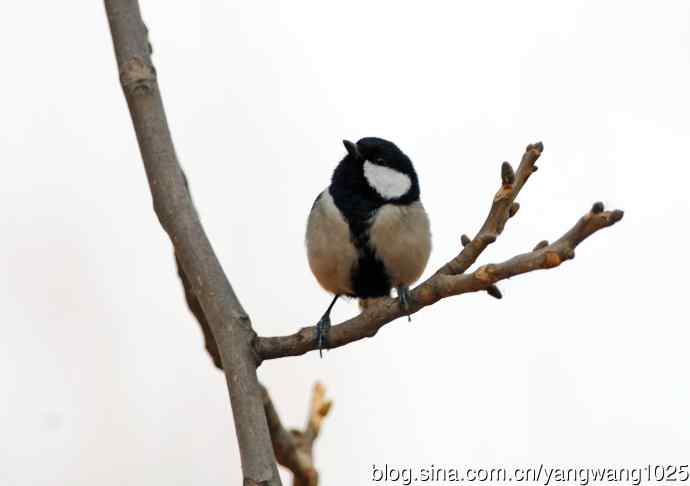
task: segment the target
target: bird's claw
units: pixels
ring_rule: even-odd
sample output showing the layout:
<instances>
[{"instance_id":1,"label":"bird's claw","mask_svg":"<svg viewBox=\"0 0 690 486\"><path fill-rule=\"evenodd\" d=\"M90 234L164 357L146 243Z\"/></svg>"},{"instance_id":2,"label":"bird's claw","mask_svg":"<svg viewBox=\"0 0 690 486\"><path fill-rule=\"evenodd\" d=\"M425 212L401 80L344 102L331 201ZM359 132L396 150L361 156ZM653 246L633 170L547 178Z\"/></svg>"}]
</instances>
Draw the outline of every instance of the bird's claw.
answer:
<instances>
[{"instance_id":1,"label":"bird's claw","mask_svg":"<svg viewBox=\"0 0 690 486\"><path fill-rule=\"evenodd\" d=\"M316 327L317 335L316 339L320 357L322 357L322 351L324 348L328 349L328 335L331 325L330 315L326 314L318 322Z\"/></svg>"},{"instance_id":2,"label":"bird's claw","mask_svg":"<svg viewBox=\"0 0 690 486\"><path fill-rule=\"evenodd\" d=\"M406 314L408 318L408 322L411 322L411 317L409 313L410 307L409 300L410 302L410 294L408 286L402 286L397 289L401 305Z\"/></svg>"}]
</instances>

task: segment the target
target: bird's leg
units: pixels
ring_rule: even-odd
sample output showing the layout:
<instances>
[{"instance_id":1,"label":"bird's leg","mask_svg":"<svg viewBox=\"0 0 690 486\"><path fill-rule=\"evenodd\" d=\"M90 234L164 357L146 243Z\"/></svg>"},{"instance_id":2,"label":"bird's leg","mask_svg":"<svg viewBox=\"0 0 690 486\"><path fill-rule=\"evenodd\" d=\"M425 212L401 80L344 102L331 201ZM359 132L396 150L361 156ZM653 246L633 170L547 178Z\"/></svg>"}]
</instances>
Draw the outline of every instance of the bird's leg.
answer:
<instances>
[{"instance_id":1,"label":"bird's leg","mask_svg":"<svg viewBox=\"0 0 690 486\"><path fill-rule=\"evenodd\" d=\"M408 322L411 322L411 317L409 313L409 302L410 294L408 286L403 285L399 287L398 286L397 291L401 305L403 309L407 314Z\"/></svg>"},{"instance_id":2,"label":"bird's leg","mask_svg":"<svg viewBox=\"0 0 690 486\"><path fill-rule=\"evenodd\" d=\"M331 325L330 314L331 310L336 302L340 295L336 294L326 311L317 324L317 335L316 339L320 357L322 357L322 348L328 348L328 335Z\"/></svg>"}]
</instances>

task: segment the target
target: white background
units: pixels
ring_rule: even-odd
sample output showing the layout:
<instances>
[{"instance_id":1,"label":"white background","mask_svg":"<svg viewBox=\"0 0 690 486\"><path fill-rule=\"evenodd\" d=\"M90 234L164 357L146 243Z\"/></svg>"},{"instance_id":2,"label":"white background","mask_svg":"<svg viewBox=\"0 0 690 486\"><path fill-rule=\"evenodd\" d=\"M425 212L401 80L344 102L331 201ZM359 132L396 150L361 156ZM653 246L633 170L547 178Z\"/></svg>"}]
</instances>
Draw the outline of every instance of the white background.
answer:
<instances>
[{"instance_id":1,"label":"white background","mask_svg":"<svg viewBox=\"0 0 690 486\"><path fill-rule=\"evenodd\" d=\"M344 152L341 140L375 135L393 140L415 161L435 239L428 274L458 252L460 235L478 230L498 186L501 160L517 161L528 143L544 140L540 168L519 197L522 209L481 261L499 261L563 234L597 200L626 211L624 221L584 242L572 263L503 282L501 302L479 293L450 299L384 328L377 336L328 353L265 363L259 371L287 425L303 425L312 383L322 379L336 403L316 447L324 485L368 485L372 464L442 465L687 463L690 446L690 391L687 314L690 109L690 5L687 1L633 2L371 2L176 2L147 0L142 4L176 147L210 238L259 334L287 334L316 321L330 300L309 273L302 241L306 214ZM0 18L3 75L0 84L0 205L0 485L240 484L239 458L224 380L206 357L199 328L185 307L168 239L157 223L126 106L119 87L109 31L101 2L16 2ZM355 302L337 304L335 322L356 314Z\"/></svg>"}]
</instances>

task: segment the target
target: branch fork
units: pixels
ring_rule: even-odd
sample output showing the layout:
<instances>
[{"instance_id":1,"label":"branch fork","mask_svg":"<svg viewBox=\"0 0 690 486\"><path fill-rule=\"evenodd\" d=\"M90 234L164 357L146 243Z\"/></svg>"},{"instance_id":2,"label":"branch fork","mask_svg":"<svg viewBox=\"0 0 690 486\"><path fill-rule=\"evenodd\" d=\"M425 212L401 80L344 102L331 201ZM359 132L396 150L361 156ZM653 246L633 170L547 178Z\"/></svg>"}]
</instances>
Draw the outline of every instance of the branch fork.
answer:
<instances>
[{"instance_id":1,"label":"branch fork","mask_svg":"<svg viewBox=\"0 0 690 486\"><path fill-rule=\"evenodd\" d=\"M479 267L474 272L466 273L488 246L494 242L503 231L508 220L515 216L520 208L516 198L532 174L537 171L536 162L543 152L545 146L541 142L527 145L516 172L508 161L501 165L501 185L493 198L491 207L485 221L475 237L471 239L464 233L461 237L462 249L458 255L443 266L431 277L410 292L409 314L411 314L444 298L469 292L486 291L490 296L499 299L503 296L496 283L507 278L536 270L553 268L574 257L575 248L593 233L616 223L623 218L623 210L605 211L602 202L597 202L567 233L550 245L546 240L539 242L532 251L518 255L504 262L487 264ZM330 330L329 343L332 348L339 347L364 338L374 336L382 326L405 314L397 299L385 298L370 306L357 316L334 326ZM306 327L291 335L274 337L258 337L255 341L256 352L263 360L300 355L315 349L316 327Z\"/></svg>"},{"instance_id":2,"label":"branch fork","mask_svg":"<svg viewBox=\"0 0 690 486\"><path fill-rule=\"evenodd\" d=\"M313 446L332 404L325 398L325 388L318 384L314 387L307 424L304 430L285 430L267 391L258 381L256 369L262 360L301 355L316 348L316 327L306 327L289 336L258 337L223 271L200 222L176 156L159 89L146 27L142 21L138 0L104 0L116 55L121 86L128 104L152 194L155 212L174 245L179 274L183 284L188 305L204 331L206 346L217 367L224 370L230 397L242 465L244 486L277 486L281 484L275 459L294 473L294 486L317 486L318 478L313 459ZM481 254L502 232L508 220L517 214L520 206L516 199L527 180L537 169L536 163L543 151L543 143L528 144L516 171L508 161L501 164L501 185L494 198L487 218L474 238L462 234L460 253L412 291L408 309L403 309L398 299L381 299L357 316L331 328L329 340L330 347L339 347L376 334L381 327L399 317L413 313L443 298L482 290L498 300L503 296L495 283L507 278L536 270L553 268L574 257L576 247L592 234L621 220L624 213L619 210L607 211L599 201L567 232L552 244L541 240L532 250L500 263L487 264L467 273Z\"/></svg>"},{"instance_id":3,"label":"branch fork","mask_svg":"<svg viewBox=\"0 0 690 486\"><path fill-rule=\"evenodd\" d=\"M314 464L313 449L314 443L319 435L323 421L332 409L332 401L326 399L326 389L322 384L316 383L313 388L309 411L305 430L292 429L288 431L283 425L267 390L263 388L263 400L274 449L278 463L290 470L293 474L293 486L318 486L319 476Z\"/></svg>"}]
</instances>

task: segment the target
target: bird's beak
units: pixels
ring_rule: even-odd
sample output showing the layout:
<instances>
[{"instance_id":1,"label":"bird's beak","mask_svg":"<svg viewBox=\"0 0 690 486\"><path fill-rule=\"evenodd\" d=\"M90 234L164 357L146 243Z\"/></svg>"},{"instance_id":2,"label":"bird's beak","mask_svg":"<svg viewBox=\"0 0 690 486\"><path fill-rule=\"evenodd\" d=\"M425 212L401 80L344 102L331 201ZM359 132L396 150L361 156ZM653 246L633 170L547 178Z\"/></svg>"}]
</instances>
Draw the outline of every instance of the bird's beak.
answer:
<instances>
[{"instance_id":1,"label":"bird's beak","mask_svg":"<svg viewBox=\"0 0 690 486\"><path fill-rule=\"evenodd\" d=\"M343 143L349 155L356 158L359 158L360 156L359 152L356 145L352 142L347 140L343 140Z\"/></svg>"}]
</instances>

